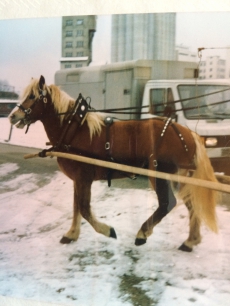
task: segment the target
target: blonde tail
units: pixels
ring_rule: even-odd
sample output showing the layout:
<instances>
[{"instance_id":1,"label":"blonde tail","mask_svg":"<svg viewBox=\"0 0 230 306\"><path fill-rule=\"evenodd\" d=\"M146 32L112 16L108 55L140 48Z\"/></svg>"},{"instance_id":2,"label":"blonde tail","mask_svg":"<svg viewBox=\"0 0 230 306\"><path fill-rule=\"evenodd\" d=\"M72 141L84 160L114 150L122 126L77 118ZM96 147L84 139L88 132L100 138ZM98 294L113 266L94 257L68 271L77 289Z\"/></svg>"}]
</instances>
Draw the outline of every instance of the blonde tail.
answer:
<instances>
[{"instance_id":1,"label":"blonde tail","mask_svg":"<svg viewBox=\"0 0 230 306\"><path fill-rule=\"evenodd\" d=\"M193 208L194 214L202 221L213 231L217 233L218 231L216 212L216 204L218 197L218 192L214 190L192 185L185 184L182 188L179 195L182 198L186 201L190 201ZM212 166L208 157L204 146L200 137L196 133L192 132L192 134L196 144L196 148L195 161L196 169L192 177L206 180L214 182L217 182Z\"/></svg>"}]
</instances>

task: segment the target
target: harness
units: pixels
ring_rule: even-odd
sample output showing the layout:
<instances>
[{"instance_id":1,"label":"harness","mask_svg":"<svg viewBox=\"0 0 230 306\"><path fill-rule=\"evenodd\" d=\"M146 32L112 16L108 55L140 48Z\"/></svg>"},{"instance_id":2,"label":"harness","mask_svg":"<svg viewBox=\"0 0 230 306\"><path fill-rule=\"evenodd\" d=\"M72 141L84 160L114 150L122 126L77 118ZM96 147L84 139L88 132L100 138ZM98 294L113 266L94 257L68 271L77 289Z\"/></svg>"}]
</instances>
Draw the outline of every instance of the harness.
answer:
<instances>
[{"instance_id":1,"label":"harness","mask_svg":"<svg viewBox=\"0 0 230 306\"><path fill-rule=\"evenodd\" d=\"M86 100L83 98L81 94L80 93L75 103L75 105L72 112L70 116L67 120L65 128L64 128L60 137L58 141L54 147L52 148L56 151L59 151L64 149L66 151L70 150L70 146L68 145L63 145L63 141L69 130L72 123L76 115L78 118L78 120L81 126L83 124L86 118L86 116L90 107ZM74 136L74 135L75 134L71 135L71 138L70 143Z\"/></svg>"},{"instance_id":2,"label":"harness","mask_svg":"<svg viewBox=\"0 0 230 306\"><path fill-rule=\"evenodd\" d=\"M185 151L188 152L188 148L183 136L180 132L176 126L172 121L172 118L168 118L166 121L160 136L162 140L164 136L167 129L170 124L180 139L183 147L184 147Z\"/></svg>"},{"instance_id":3,"label":"harness","mask_svg":"<svg viewBox=\"0 0 230 306\"><path fill-rule=\"evenodd\" d=\"M66 124L61 134L59 139L55 145L48 149L47 148L38 153L40 157L46 157L46 152L57 151L72 152L76 154L82 154L82 152L78 152L76 148L75 148L70 145L63 143L64 139L68 132L73 122L76 122L76 116L78 122L80 126L84 123L88 112L92 110L90 106L80 93L71 112L60 113L56 115L70 114L66 121ZM47 102L46 94L47 94L46 90L39 89L39 99L36 99L29 109L24 108L21 103L16 105L25 113L24 123L27 124L27 127L26 134L32 121L31 114L35 106L39 101L43 100L44 104L48 103ZM114 118L109 116L104 119L104 122L106 127L106 131L105 148L106 154L108 161L120 163L114 159L111 149L110 140L110 128L114 122ZM183 136L172 121L172 118L168 118L165 122L164 126L161 132L158 147L159 147L170 124L180 139L183 146L186 152L188 152L188 148L183 137ZM107 169L107 175L108 185L110 188L111 184L112 175L114 170L110 169ZM136 175L131 175L121 172L125 175L132 179L136 179ZM69 144L71 142L75 134L74 132L70 137ZM157 161L154 159L153 163L156 168L157 166ZM158 120L165 120L165 118L155 118ZM33 99L36 97L32 95L28 98ZM152 154L151 153L150 158Z\"/></svg>"},{"instance_id":4,"label":"harness","mask_svg":"<svg viewBox=\"0 0 230 306\"><path fill-rule=\"evenodd\" d=\"M90 108L90 106L80 93L79 95L72 110L70 114L69 118L67 118L65 127L64 127L57 143L53 146L51 148L42 150L39 154L40 157L46 157L46 152L55 151L68 152L72 152L76 154L81 154L75 148L68 144L63 143L64 139L68 133L73 122L77 122L81 126L84 122L86 118L88 111ZM70 135L69 140L70 144L75 135L75 131ZM65 113L61 113L61 115L68 113L69 115L69 111Z\"/></svg>"},{"instance_id":5,"label":"harness","mask_svg":"<svg viewBox=\"0 0 230 306\"><path fill-rule=\"evenodd\" d=\"M181 142L182 146L187 154L189 153L189 150L185 140L182 133L180 131L172 120L172 118L167 118L160 117L162 118L155 118L155 120L160 120L165 122L165 123L160 134L160 138L155 147L156 150L160 147L164 139L164 137L169 126L171 126L179 138ZM153 163L154 168L157 168L158 164L157 159L156 161L154 158ZM194 162L193 160L189 167L190 169L191 167L193 168L195 167ZM153 152L150 156L150 157L154 156ZM183 167L186 168L186 166Z\"/></svg>"},{"instance_id":6,"label":"harness","mask_svg":"<svg viewBox=\"0 0 230 306\"><path fill-rule=\"evenodd\" d=\"M106 126L106 137L105 148L108 161L115 162L114 159L111 154L110 137L110 132L109 134L110 128L110 127L113 123L113 117L106 117L104 120L104 122ZM111 186L111 182L113 170L110 168L108 168L107 171L107 178L109 188Z\"/></svg>"}]
</instances>

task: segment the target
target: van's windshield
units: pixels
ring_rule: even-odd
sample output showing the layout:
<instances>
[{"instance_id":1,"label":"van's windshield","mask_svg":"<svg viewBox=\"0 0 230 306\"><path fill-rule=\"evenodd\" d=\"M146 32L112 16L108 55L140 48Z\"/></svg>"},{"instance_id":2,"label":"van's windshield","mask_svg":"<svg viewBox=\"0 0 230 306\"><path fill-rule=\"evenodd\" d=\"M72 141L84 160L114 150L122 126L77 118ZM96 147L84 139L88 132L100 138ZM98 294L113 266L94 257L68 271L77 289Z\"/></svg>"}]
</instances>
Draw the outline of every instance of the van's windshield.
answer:
<instances>
[{"instance_id":1,"label":"van's windshield","mask_svg":"<svg viewBox=\"0 0 230 306\"><path fill-rule=\"evenodd\" d=\"M205 118L210 119L223 119L230 118L230 86L224 85L201 85L195 84L193 85L178 85L178 90L180 99L190 99L188 100L182 101L182 105L185 116L188 119L200 118L201 119Z\"/></svg>"}]
</instances>

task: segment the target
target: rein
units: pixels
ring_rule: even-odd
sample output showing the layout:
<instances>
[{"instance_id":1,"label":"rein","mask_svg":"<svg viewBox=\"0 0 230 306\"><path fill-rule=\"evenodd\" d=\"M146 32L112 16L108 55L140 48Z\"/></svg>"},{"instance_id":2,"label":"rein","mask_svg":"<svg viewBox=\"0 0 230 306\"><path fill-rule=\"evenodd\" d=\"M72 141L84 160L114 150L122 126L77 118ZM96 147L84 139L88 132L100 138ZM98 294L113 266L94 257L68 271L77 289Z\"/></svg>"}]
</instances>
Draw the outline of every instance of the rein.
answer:
<instances>
[{"instance_id":1,"label":"rein","mask_svg":"<svg viewBox=\"0 0 230 306\"><path fill-rule=\"evenodd\" d=\"M100 112L105 113L124 114L149 114L149 112L124 112L122 111L130 110L141 109L150 107L150 105L145 105L147 106L131 107L122 108L102 109L98 110L92 109L88 111L91 112ZM182 99L176 100L171 102L167 102L167 106L174 105L177 103L182 102L188 101L208 96L223 92L230 90L230 88L226 88L228 89L224 89L210 93L193 97ZM192 110L197 108L197 106L193 107L187 107L183 108L183 107L177 110L173 109L170 110L171 113L175 113L179 111L183 111ZM230 101L229 99L227 100L221 101L210 104L210 106L212 106L226 103ZM155 107L162 106L162 103L158 103L153 106ZM161 111L157 111L153 113L156 114L160 114L163 112ZM202 105L198 107L201 108L207 107L207 105Z\"/></svg>"},{"instance_id":2,"label":"rein","mask_svg":"<svg viewBox=\"0 0 230 306\"><path fill-rule=\"evenodd\" d=\"M145 112L134 112L128 110L131 110L148 108L151 106L150 105L135 107L116 108L108 109L101 109L97 110L91 107L90 105L91 99L90 102L85 104L88 106L87 111L88 112L96 112L116 114L124 114L128 115L135 114L147 114L151 113L149 111ZM30 115L35 105L38 101L37 99L32 105L30 108L26 109L21 105L23 104L17 104L17 107L22 110L25 114L25 118L24 121L27 125L26 134L28 131L29 127L31 123ZM207 94L189 98L177 100L171 102L167 102L167 107L171 105L175 105L177 103L196 99L215 94L229 90L229 88L225 89L214 92ZM188 107L177 109L170 109L169 111L170 115L173 113L178 113L176 112L182 111L193 110L197 108L197 106L193 107ZM43 101L46 105L47 100L46 96L47 92L46 90L41 90L39 87L39 100L43 100ZM48 116L50 116L73 115L74 111L70 111L59 113L54 114ZM218 105L226 103L230 101L229 99L227 100L221 101L210 104L210 106ZM162 103L158 103L153 106L155 107L162 106ZM162 114L162 111L157 111L153 113L156 114ZM207 107L207 105L202 105L198 107L201 108ZM31 99L35 99L34 95ZM130 111L128 112L125 111Z\"/></svg>"},{"instance_id":3,"label":"rein","mask_svg":"<svg viewBox=\"0 0 230 306\"><path fill-rule=\"evenodd\" d=\"M148 114L151 112L122 112L122 110L126 110L133 109L135 108L126 108L122 109L119 108L115 110L108 109L101 110L97 110L93 109L88 111L91 112L100 112L104 113L121 114L128 114L126 115L133 114ZM208 106L206 105L199 105L201 106L188 107L177 109L171 109L170 112L172 113L176 113L180 111L184 111L197 109L197 107L200 108L204 108ZM222 101L213 103L209 105L210 107L213 106L223 104L229 102L230 102L230 99ZM178 101L166 103L168 104L166 105L169 106L169 104L174 104L177 102L195 99L196 98L189 98L191 99L176 100ZM150 107L150 105L146 105L148 106L144 106L136 107L136 109L140 109ZM155 111L154 114L162 114L163 111ZM160 105L159 103L154 105L155 107L160 106L162 106L162 102Z\"/></svg>"}]
</instances>

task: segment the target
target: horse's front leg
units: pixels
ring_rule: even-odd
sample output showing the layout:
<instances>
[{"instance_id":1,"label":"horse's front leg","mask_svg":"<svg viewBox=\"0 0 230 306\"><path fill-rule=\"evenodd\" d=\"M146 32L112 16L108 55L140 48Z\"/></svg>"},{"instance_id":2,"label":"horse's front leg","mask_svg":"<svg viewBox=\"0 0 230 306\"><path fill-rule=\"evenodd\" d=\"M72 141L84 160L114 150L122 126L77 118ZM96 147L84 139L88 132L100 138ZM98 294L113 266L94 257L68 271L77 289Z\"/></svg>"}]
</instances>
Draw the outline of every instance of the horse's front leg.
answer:
<instances>
[{"instance_id":1,"label":"horse's front leg","mask_svg":"<svg viewBox=\"0 0 230 306\"><path fill-rule=\"evenodd\" d=\"M148 237L152 234L154 226L158 224L175 206L176 204L176 199L172 191L172 189L169 181L162 179L156 179L150 178L150 181L153 187L155 187L155 190L158 198L159 206L157 209L150 218L145 221L138 232L136 237L135 244L136 245L138 246L143 244L146 243ZM157 170L162 171L166 170L165 169L164 165L159 165L161 166L158 166Z\"/></svg>"},{"instance_id":2,"label":"horse's front leg","mask_svg":"<svg viewBox=\"0 0 230 306\"><path fill-rule=\"evenodd\" d=\"M94 215L91 209L90 203L91 199L91 183L89 184L86 183L84 184L81 183L77 188L77 196L79 203L81 216L88 221L94 229L95 231L108 237L114 238L116 239L117 238L116 233L113 227L111 227L104 223L98 221Z\"/></svg>"},{"instance_id":3,"label":"horse's front leg","mask_svg":"<svg viewBox=\"0 0 230 306\"><path fill-rule=\"evenodd\" d=\"M60 241L60 243L64 244L68 244L73 241L76 241L78 238L80 233L81 219L80 208L78 204L77 197L77 191L76 184L74 181L74 192L73 211L73 217L72 224L68 232L64 235Z\"/></svg>"},{"instance_id":4,"label":"horse's front leg","mask_svg":"<svg viewBox=\"0 0 230 306\"><path fill-rule=\"evenodd\" d=\"M76 182L74 182L74 208L73 219L72 224L69 230L63 237L60 242L66 244L77 240L80 234L81 216L89 222L96 232L100 233L108 237L116 238L116 234L114 229L106 224L98 221L94 215L91 210L90 204L91 196L91 189L92 181L85 179L84 181L84 176L79 176L80 178L76 179Z\"/></svg>"}]
</instances>

